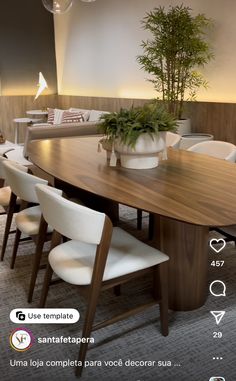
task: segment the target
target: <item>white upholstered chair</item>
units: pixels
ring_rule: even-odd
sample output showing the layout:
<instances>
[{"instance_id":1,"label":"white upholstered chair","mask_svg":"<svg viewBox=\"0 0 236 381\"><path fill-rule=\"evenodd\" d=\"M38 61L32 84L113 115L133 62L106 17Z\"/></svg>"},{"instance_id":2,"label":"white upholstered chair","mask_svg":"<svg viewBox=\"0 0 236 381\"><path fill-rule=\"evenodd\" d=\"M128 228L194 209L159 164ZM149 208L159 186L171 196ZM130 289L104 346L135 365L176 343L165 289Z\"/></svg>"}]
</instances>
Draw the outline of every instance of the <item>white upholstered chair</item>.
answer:
<instances>
[{"instance_id":1,"label":"white upholstered chair","mask_svg":"<svg viewBox=\"0 0 236 381\"><path fill-rule=\"evenodd\" d=\"M181 137L179 134L168 131L167 130L166 137L166 145L167 147L171 147L177 149L179 149L180 145Z\"/></svg>"},{"instance_id":2,"label":"white upholstered chair","mask_svg":"<svg viewBox=\"0 0 236 381\"><path fill-rule=\"evenodd\" d=\"M0 206L6 208L9 206L11 194L11 190L9 186L7 185L5 185L5 173L3 163L4 162L8 159L0 155ZM17 200L17 203L19 203L19 200ZM5 211L4 214L6 213ZM14 163L13 161L12 163ZM3 214L2 212L1 214Z\"/></svg>"},{"instance_id":3,"label":"white upholstered chair","mask_svg":"<svg viewBox=\"0 0 236 381\"><path fill-rule=\"evenodd\" d=\"M10 186L5 186L5 174L4 167L3 163L8 160L8 159L0 155L0 206L5 210L0 213L0 215L7 214L7 216L5 226L1 251L1 262L4 258L4 255L8 238L9 234L15 233L15 229L14 231L10 231L12 221L14 212L17 212L19 209L20 199L16 197L12 194ZM14 164L14 162L11 163Z\"/></svg>"},{"instance_id":4,"label":"white upholstered chair","mask_svg":"<svg viewBox=\"0 0 236 381\"><path fill-rule=\"evenodd\" d=\"M7 160L7 159L2 156L0 156L0 206L2 206L4 208L8 207L10 202L11 192L11 190L9 186L4 186L5 184L5 174L3 166L3 162ZM4 214L7 212L4 212L0 214Z\"/></svg>"},{"instance_id":5,"label":"white upholstered chair","mask_svg":"<svg viewBox=\"0 0 236 381\"><path fill-rule=\"evenodd\" d=\"M204 154L217 158L227 160L225 161L235 162L236 160L236 147L234 144L222 141L217 141L211 140L213 141L204 141L196 144L187 149L189 150L188 151Z\"/></svg>"},{"instance_id":6,"label":"white upholstered chair","mask_svg":"<svg viewBox=\"0 0 236 381\"><path fill-rule=\"evenodd\" d=\"M31 162L24 157L23 150L24 152L24 147L19 145L19 146L13 148L8 150L4 153L4 156L10 160L13 161L17 162L19 164L26 166L32 165L32 162Z\"/></svg>"},{"instance_id":7,"label":"white upholstered chair","mask_svg":"<svg viewBox=\"0 0 236 381\"><path fill-rule=\"evenodd\" d=\"M221 159L232 162L236 162L236 146L230 143L221 141L216 141L212 140L214 141L206 141L196 144L187 150L191 151L204 154ZM230 240L232 240L236 242L236 225L226 227L213 229L223 234Z\"/></svg>"},{"instance_id":8,"label":"white upholstered chair","mask_svg":"<svg viewBox=\"0 0 236 381\"><path fill-rule=\"evenodd\" d=\"M9 184L12 193L15 197L19 197L21 201L20 211L15 215L16 231L14 246L12 256L11 264L11 268L14 268L14 266L20 239L22 233L26 235L31 237L35 237L38 235L41 217L41 211L39 205L31 207L27 207L31 204L38 204L38 199L35 190L35 184L41 183L42 184L48 184L48 181L45 180L27 173L28 168L19 164L13 164L9 161L3 161L4 169L7 183Z\"/></svg>"},{"instance_id":9,"label":"white upholstered chair","mask_svg":"<svg viewBox=\"0 0 236 381\"><path fill-rule=\"evenodd\" d=\"M53 192L47 185L36 185L36 190L44 218L54 229L52 240L54 244L49 254L47 269L39 307L44 307L53 272L63 280L74 285L89 287L89 297L82 337L89 337L92 330L106 326L156 303L160 303L162 334L166 336L168 332L168 319L167 266L168 256L138 240L120 228L113 228L110 219L104 214L74 203ZM151 270L154 277L154 285L153 289L155 300L145 305L117 316L112 319L93 325L99 295L101 290L110 288L123 283L130 279L140 276ZM84 343L80 345L79 361L84 362L88 344ZM61 244L60 235L66 236L70 240ZM81 375L82 367L77 367L77 376ZM157 288L158 281L160 285L159 296Z\"/></svg>"}]
</instances>

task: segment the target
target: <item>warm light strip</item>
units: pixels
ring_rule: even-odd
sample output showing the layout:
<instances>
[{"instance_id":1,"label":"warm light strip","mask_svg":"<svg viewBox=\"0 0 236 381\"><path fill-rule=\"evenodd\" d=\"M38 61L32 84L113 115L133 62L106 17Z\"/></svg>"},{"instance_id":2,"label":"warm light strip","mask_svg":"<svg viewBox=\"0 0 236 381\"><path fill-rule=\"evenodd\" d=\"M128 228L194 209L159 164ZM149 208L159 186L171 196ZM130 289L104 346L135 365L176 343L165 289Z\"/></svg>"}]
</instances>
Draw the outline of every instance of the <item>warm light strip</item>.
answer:
<instances>
[{"instance_id":1,"label":"warm light strip","mask_svg":"<svg viewBox=\"0 0 236 381\"><path fill-rule=\"evenodd\" d=\"M96 97L113 98L136 99L152 99L157 97L156 91L151 91L144 88L138 91L131 88L129 89L118 89L115 91L109 91L96 88L90 89L82 88L78 89L74 88L66 89L67 90L62 89L58 94L62 96L67 96ZM230 97L224 96L219 96L213 93L209 94L207 92L207 96L199 95L196 101L199 102L227 103L236 103L236 97L228 96Z\"/></svg>"},{"instance_id":2,"label":"warm light strip","mask_svg":"<svg viewBox=\"0 0 236 381\"><path fill-rule=\"evenodd\" d=\"M1 96L35 96L35 89L23 89L25 90L19 89L20 90L13 88L15 89L5 89L2 92ZM45 91L43 95L41 96L50 95L55 95L55 92L49 91Z\"/></svg>"}]
</instances>

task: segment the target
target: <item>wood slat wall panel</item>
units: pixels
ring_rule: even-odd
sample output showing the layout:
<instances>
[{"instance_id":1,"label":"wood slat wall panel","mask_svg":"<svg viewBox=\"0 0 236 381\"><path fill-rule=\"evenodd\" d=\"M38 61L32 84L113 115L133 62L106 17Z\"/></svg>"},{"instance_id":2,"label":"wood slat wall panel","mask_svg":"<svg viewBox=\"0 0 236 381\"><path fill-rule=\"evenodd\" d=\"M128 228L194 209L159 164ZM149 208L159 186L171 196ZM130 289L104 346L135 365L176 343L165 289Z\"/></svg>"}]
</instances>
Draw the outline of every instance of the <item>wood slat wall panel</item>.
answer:
<instances>
[{"instance_id":1,"label":"wood slat wall panel","mask_svg":"<svg viewBox=\"0 0 236 381\"><path fill-rule=\"evenodd\" d=\"M192 124L192 128L193 132L204 132L209 133L214 135L215 140L221 140L231 142L236 145L236 104L232 103L191 102L188 105L189 114L191 118Z\"/></svg>"},{"instance_id":2,"label":"wood slat wall panel","mask_svg":"<svg viewBox=\"0 0 236 381\"><path fill-rule=\"evenodd\" d=\"M191 118L192 128L192 132L203 132L213 134L216 140L222 140L231 142L236 144L236 103L230 103L200 102L186 102L186 114ZM108 98L75 96L71 96L59 95L59 104L61 108L77 107L111 111L117 111L122 107L130 108L132 105L137 106L142 105L149 100L143 99Z\"/></svg>"},{"instance_id":3,"label":"wood slat wall panel","mask_svg":"<svg viewBox=\"0 0 236 381\"><path fill-rule=\"evenodd\" d=\"M148 101L147 99L143 100L144 99L139 99L117 98L99 97L95 97L73 96L59 95L59 107L65 109L71 107L78 107L83 108L100 110L109 111L118 111L121 107L126 108L130 108L132 105L137 106L142 105Z\"/></svg>"}]
</instances>

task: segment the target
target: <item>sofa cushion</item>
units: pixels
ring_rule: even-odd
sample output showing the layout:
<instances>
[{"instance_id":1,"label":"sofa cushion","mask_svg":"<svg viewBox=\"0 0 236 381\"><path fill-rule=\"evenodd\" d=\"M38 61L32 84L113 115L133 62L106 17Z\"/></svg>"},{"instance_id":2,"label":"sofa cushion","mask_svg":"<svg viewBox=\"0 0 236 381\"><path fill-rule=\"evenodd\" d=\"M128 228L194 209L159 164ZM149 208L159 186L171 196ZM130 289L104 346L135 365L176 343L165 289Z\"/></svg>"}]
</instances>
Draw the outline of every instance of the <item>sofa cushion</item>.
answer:
<instances>
[{"instance_id":1,"label":"sofa cushion","mask_svg":"<svg viewBox=\"0 0 236 381\"><path fill-rule=\"evenodd\" d=\"M54 116L55 112L54 109L50 108L47 109L48 113L48 117L47 122L49 124L53 124L54 120Z\"/></svg>"},{"instance_id":2,"label":"sofa cushion","mask_svg":"<svg viewBox=\"0 0 236 381\"><path fill-rule=\"evenodd\" d=\"M47 124L54 125L58 125L64 123L77 123L85 121L87 121L89 117L90 111L91 110L79 109L71 109L67 110L57 109L48 108L48 117Z\"/></svg>"},{"instance_id":3,"label":"sofa cushion","mask_svg":"<svg viewBox=\"0 0 236 381\"><path fill-rule=\"evenodd\" d=\"M62 119L62 117L64 110L58 109L56 109L48 108L48 118L47 123L52 125L56 124L60 124Z\"/></svg>"},{"instance_id":4,"label":"sofa cushion","mask_svg":"<svg viewBox=\"0 0 236 381\"><path fill-rule=\"evenodd\" d=\"M87 116L86 113L75 111L64 111L62 115L61 125L62 124L67 123L76 123L85 122L87 120Z\"/></svg>"},{"instance_id":5,"label":"sofa cushion","mask_svg":"<svg viewBox=\"0 0 236 381\"><path fill-rule=\"evenodd\" d=\"M94 122L99 121L99 119L101 115L109 113L110 112L105 111L93 110L91 110L89 118L89 122Z\"/></svg>"},{"instance_id":6,"label":"sofa cushion","mask_svg":"<svg viewBox=\"0 0 236 381\"><path fill-rule=\"evenodd\" d=\"M59 109L55 109L54 120L53 124L55 125L63 123L62 122L62 118L64 110Z\"/></svg>"},{"instance_id":7,"label":"sofa cushion","mask_svg":"<svg viewBox=\"0 0 236 381\"><path fill-rule=\"evenodd\" d=\"M80 112L84 113L84 118L85 120L83 121L88 121L89 119L90 114L91 110L85 109L76 108L71 107L68 111L73 111L71 112L77 111L75 112Z\"/></svg>"}]
</instances>

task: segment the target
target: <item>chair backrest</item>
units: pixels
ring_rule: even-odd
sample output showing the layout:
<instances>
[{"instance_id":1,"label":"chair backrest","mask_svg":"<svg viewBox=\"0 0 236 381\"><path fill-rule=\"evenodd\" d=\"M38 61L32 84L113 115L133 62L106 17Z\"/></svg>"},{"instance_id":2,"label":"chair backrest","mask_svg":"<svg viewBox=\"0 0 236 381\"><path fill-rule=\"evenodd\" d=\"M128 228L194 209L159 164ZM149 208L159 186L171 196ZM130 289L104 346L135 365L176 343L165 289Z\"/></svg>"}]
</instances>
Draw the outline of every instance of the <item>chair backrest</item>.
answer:
<instances>
[{"instance_id":1,"label":"chair backrest","mask_svg":"<svg viewBox=\"0 0 236 381\"><path fill-rule=\"evenodd\" d=\"M217 141L211 140L213 141L204 141L196 144L188 148L189 151L205 154L214 157L226 160L231 162L235 162L236 160L236 147L234 144L222 141Z\"/></svg>"},{"instance_id":2,"label":"chair backrest","mask_svg":"<svg viewBox=\"0 0 236 381\"><path fill-rule=\"evenodd\" d=\"M166 136L166 146L168 147L172 147L176 149L178 149L180 145L181 137L179 134L174 133L167 131Z\"/></svg>"},{"instance_id":3,"label":"chair backrest","mask_svg":"<svg viewBox=\"0 0 236 381\"><path fill-rule=\"evenodd\" d=\"M44 218L48 224L61 234L71 239L93 244L99 244L101 240L105 221L105 214L93 210L81 205L77 204L62 197L62 195L56 194L51 187L45 185L37 184L36 187L36 191L39 201L42 213Z\"/></svg>"},{"instance_id":4,"label":"chair backrest","mask_svg":"<svg viewBox=\"0 0 236 381\"><path fill-rule=\"evenodd\" d=\"M17 163L13 163L7 160L3 162L6 180L12 191L12 192L22 200L34 203L38 203L38 199L35 190L35 185L39 183L42 184L48 184L48 181L35 176L28 173L28 168L24 166Z\"/></svg>"},{"instance_id":5,"label":"chair backrest","mask_svg":"<svg viewBox=\"0 0 236 381\"><path fill-rule=\"evenodd\" d=\"M23 156L23 151L24 147L23 146L19 146L19 147L12 149L5 153L6 158L10 160L20 164L26 166L32 165L32 163Z\"/></svg>"},{"instance_id":6,"label":"chair backrest","mask_svg":"<svg viewBox=\"0 0 236 381\"><path fill-rule=\"evenodd\" d=\"M13 160L9 160L8 158L1 155L0 156L0 179L5 179L5 171L3 163L4 162L6 161L11 162L13 165L16 164L18 163Z\"/></svg>"},{"instance_id":7,"label":"chair backrest","mask_svg":"<svg viewBox=\"0 0 236 381\"><path fill-rule=\"evenodd\" d=\"M5 179L5 172L3 164L4 161L8 160L8 159L2 156L0 156L0 179Z\"/></svg>"}]
</instances>

